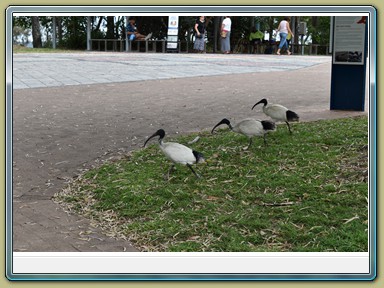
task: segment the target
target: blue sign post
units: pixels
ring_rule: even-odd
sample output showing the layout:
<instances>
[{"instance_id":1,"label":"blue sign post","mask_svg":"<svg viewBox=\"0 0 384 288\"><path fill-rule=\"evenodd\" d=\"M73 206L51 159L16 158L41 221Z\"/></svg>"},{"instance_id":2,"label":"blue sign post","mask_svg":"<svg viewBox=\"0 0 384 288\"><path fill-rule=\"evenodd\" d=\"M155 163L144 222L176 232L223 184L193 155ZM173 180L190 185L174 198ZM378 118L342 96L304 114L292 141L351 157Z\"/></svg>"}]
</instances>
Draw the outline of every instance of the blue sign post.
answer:
<instances>
[{"instance_id":1,"label":"blue sign post","mask_svg":"<svg viewBox=\"0 0 384 288\"><path fill-rule=\"evenodd\" d=\"M365 107L366 79L366 74L367 38L367 16L334 16L333 35L333 56L331 82L331 97L330 110L347 110L364 111Z\"/></svg>"}]
</instances>

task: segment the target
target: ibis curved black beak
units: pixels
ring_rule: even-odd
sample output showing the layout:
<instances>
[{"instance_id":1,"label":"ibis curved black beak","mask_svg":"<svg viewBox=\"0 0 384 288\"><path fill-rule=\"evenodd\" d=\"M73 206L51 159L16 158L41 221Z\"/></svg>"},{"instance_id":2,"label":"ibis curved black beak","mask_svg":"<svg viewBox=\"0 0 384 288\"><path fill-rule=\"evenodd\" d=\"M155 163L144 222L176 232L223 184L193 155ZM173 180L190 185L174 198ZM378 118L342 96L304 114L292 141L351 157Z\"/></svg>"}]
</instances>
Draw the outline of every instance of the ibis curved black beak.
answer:
<instances>
[{"instance_id":1,"label":"ibis curved black beak","mask_svg":"<svg viewBox=\"0 0 384 288\"><path fill-rule=\"evenodd\" d=\"M158 139L163 139L165 135L165 133L163 129L159 129L159 130L148 138L145 142L143 146L143 148L144 148L149 140L157 136L161 137Z\"/></svg>"},{"instance_id":2,"label":"ibis curved black beak","mask_svg":"<svg viewBox=\"0 0 384 288\"><path fill-rule=\"evenodd\" d=\"M144 148L149 140L157 136L158 136L156 132L155 134L154 134L147 139L144 144L143 147Z\"/></svg>"},{"instance_id":3,"label":"ibis curved black beak","mask_svg":"<svg viewBox=\"0 0 384 288\"><path fill-rule=\"evenodd\" d=\"M225 119L222 119L219 123L215 125L211 131L211 133L212 135L215 129L216 128L221 125L224 124L228 125L230 128L231 130L232 128L230 122L228 119L224 118Z\"/></svg>"},{"instance_id":4,"label":"ibis curved black beak","mask_svg":"<svg viewBox=\"0 0 384 288\"><path fill-rule=\"evenodd\" d=\"M214 131L216 127L220 125L221 124L216 124L218 125L215 125L211 131L211 134L214 134Z\"/></svg>"},{"instance_id":5,"label":"ibis curved black beak","mask_svg":"<svg viewBox=\"0 0 384 288\"><path fill-rule=\"evenodd\" d=\"M263 103L265 106L267 104L267 100L265 99L263 99L261 100L254 105L251 110L253 110L255 106L257 106L259 104Z\"/></svg>"}]
</instances>

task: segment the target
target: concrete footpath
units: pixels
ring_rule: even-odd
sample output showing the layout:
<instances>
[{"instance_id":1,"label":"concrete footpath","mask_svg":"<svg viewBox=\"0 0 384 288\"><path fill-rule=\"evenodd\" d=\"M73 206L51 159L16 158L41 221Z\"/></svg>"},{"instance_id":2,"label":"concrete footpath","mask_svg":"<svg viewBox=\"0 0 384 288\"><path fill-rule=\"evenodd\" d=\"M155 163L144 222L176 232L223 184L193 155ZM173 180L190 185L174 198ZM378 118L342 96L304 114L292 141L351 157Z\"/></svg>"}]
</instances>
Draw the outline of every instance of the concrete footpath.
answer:
<instances>
[{"instance_id":1,"label":"concrete footpath","mask_svg":"<svg viewBox=\"0 0 384 288\"><path fill-rule=\"evenodd\" d=\"M97 227L91 226L89 221L77 215L69 214L51 200L52 196L63 188L70 179L96 163L141 147L147 137L161 127L169 134L194 132L212 128L223 116L235 121L247 117L266 118L259 109L251 111L251 107L262 98L284 105L297 112L304 121L363 115L368 112L329 111L331 58L326 56L229 55L197 54L172 54L83 52L85 53L17 54L13 56L13 229L13 251L41 251L64 252L89 251L99 252L137 251L128 241L108 237Z\"/></svg>"}]
</instances>

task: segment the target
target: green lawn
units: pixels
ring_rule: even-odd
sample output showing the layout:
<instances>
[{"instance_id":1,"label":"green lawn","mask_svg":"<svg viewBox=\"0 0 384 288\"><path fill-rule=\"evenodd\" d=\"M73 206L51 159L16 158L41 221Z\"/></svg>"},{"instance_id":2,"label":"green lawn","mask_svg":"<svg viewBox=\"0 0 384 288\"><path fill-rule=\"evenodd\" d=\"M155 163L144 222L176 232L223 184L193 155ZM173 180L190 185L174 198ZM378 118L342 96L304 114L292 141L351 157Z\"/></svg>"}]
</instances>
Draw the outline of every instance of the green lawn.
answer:
<instances>
[{"instance_id":1,"label":"green lawn","mask_svg":"<svg viewBox=\"0 0 384 288\"><path fill-rule=\"evenodd\" d=\"M65 189L54 198L70 211L82 214L91 219L94 225L102 227L107 235L128 238L140 251L223 251L228 252L273 251L336 251L343 252L368 251L368 127L367 116L332 120L292 124L293 134L289 134L285 125L279 125L277 131L267 136L268 146L264 147L262 138L254 139L254 145L246 152L242 148L248 145L248 138L221 128L215 136L205 132L200 134L200 141L189 146L204 154L208 162L194 167L204 177L197 180L187 167L179 165L168 182L162 178L171 164L159 150L155 140L146 148L135 151L123 159L107 163L78 177ZM174 138L166 137L165 141L175 141L184 144L195 138L195 134Z\"/></svg>"}]
</instances>

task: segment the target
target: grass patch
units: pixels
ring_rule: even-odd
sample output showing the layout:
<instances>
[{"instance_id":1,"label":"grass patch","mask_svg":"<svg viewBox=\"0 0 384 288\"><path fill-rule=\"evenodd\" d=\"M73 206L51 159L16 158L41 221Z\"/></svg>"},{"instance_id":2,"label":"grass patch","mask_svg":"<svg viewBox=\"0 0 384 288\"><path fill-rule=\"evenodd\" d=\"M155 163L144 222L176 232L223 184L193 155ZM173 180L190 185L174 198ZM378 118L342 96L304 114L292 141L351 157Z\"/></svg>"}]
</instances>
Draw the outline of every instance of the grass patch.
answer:
<instances>
[{"instance_id":1,"label":"grass patch","mask_svg":"<svg viewBox=\"0 0 384 288\"><path fill-rule=\"evenodd\" d=\"M31 48L20 45L13 45L13 53L72 53L77 52L75 53L81 52L85 52L82 50L72 50L62 49L44 48Z\"/></svg>"},{"instance_id":2,"label":"grass patch","mask_svg":"<svg viewBox=\"0 0 384 288\"><path fill-rule=\"evenodd\" d=\"M293 124L293 135L289 134L284 125L278 127L277 131L267 136L268 146L264 147L262 138L255 139L252 147L244 152L242 148L248 144L247 138L224 129L213 135L201 132L200 141L189 146L203 153L208 161L194 167L204 177L197 180L187 167L179 165L168 182L163 177L170 164L155 144L135 152L120 160L106 163L81 175L55 197L55 201L62 203L69 210L82 214L91 219L110 236L128 238L140 251L223 251L227 252L272 251L335 251L344 252L368 251L368 129L367 116L342 119ZM191 140L197 135L186 135L173 140L183 144ZM171 137L166 137L164 141L172 141Z\"/></svg>"}]
</instances>

